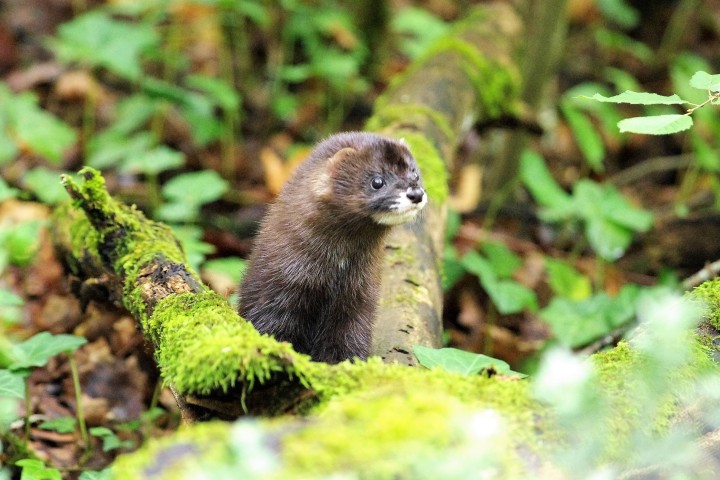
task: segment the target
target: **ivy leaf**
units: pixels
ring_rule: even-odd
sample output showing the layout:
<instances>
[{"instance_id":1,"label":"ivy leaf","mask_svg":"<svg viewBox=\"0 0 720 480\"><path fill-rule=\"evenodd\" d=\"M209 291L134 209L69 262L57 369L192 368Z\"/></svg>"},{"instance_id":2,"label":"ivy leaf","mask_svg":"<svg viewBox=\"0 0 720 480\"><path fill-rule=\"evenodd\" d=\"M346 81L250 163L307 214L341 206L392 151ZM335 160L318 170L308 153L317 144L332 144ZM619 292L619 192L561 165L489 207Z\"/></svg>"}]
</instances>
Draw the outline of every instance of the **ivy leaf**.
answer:
<instances>
[{"instance_id":1,"label":"ivy leaf","mask_svg":"<svg viewBox=\"0 0 720 480\"><path fill-rule=\"evenodd\" d=\"M126 159L122 164L121 171L126 172L137 172L149 175L156 175L164 171L182 166L184 162L184 153L172 149L164 145L161 145L154 148L132 156Z\"/></svg>"},{"instance_id":2,"label":"ivy leaf","mask_svg":"<svg viewBox=\"0 0 720 480\"><path fill-rule=\"evenodd\" d=\"M501 314L507 314L518 313L527 308L531 310L537 309L537 300L533 291L513 280L499 279L490 262L474 251L470 251L465 255L461 261L462 265L470 272L477 276L482 286L488 294Z\"/></svg>"},{"instance_id":3,"label":"ivy leaf","mask_svg":"<svg viewBox=\"0 0 720 480\"><path fill-rule=\"evenodd\" d=\"M558 297L553 298L546 308L540 311L539 316L542 320L549 324L554 334L560 342L572 349L586 345L608 333L619 326L631 320L635 314L635 301L640 292L636 285L628 285L614 298L602 293L596 295L587 299L579 301Z\"/></svg>"},{"instance_id":4,"label":"ivy leaf","mask_svg":"<svg viewBox=\"0 0 720 480\"><path fill-rule=\"evenodd\" d=\"M60 353L73 351L88 342L85 338L67 334L53 335L47 332L42 332L33 336L27 340L15 346L15 354L16 362L9 366L10 370L17 370L45 365L50 358Z\"/></svg>"},{"instance_id":5,"label":"ivy leaf","mask_svg":"<svg viewBox=\"0 0 720 480\"><path fill-rule=\"evenodd\" d=\"M126 22L114 19L104 12L94 10L76 17L72 20L59 26L57 38L49 43L63 62L80 62L104 68L124 78L135 80L141 78L142 70L140 59L141 53L158 43L158 36L149 24Z\"/></svg>"},{"instance_id":6,"label":"ivy leaf","mask_svg":"<svg viewBox=\"0 0 720 480\"><path fill-rule=\"evenodd\" d=\"M482 247L483 251L496 275L500 278L508 278L522 265L522 261L520 257L514 253L503 244L494 242L485 242Z\"/></svg>"},{"instance_id":7,"label":"ivy leaf","mask_svg":"<svg viewBox=\"0 0 720 480\"><path fill-rule=\"evenodd\" d=\"M60 471L54 468L46 467L42 461L28 458L21 459L14 464L22 468L21 480L61 480L61 475Z\"/></svg>"},{"instance_id":8,"label":"ivy leaf","mask_svg":"<svg viewBox=\"0 0 720 480\"><path fill-rule=\"evenodd\" d=\"M665 105L682 104L689 103L675 94L667 96L646 92L636 92L628 90L620 94L610 97L606 97L600 94L596 94L591 97L583 97L602 102L635 104L644 105Z\"/></svg>"},{"instance_id":9,"label":"ivy leaf","mask_svg":"<svg viewBox=\"0 0 720 480\"><path fill-rule=\"evenodd\" d=\"M43 421L39 426L40 429L54 431L60 433L69 433L74 432L76 427L77 419L73 417L61 417Z\"/></svg>"},{"instance_id":10,"label":"ivy leaf","mask_svg":"<svg viewBox=\"0 0 720 480\"><path fill-rule=\"evenodd\" d=\"M202 205L219 199L229 188L229 183L220 176L217 172L208 170L189 173L179 175L171 179L163 186L162 191L165 197L171 200L190 205Z\"/></svg>"},{"instance_id":11,"label":"ivy leaf","mask_svg":"<svg viewBox=\"0 0 720 480\"><path fill-rule=\"evenodd\" d=\"M448 348L436 349L424 346L416 345L413 350L420 364L429 369L437 367L448 371L465 375L476 375L482 371L486 371L490 374L513 375L524 377L527 375L512 371L506 362L485 355L468 352L453 348Z\"/></svg>"},{"instance_id":12,"label":"ivy leaf","mask_svg":"<svg viewBox=\"0 0 720 480\"><path fill-rule=\"evenodd\" d=\"M720 91L720 74L710 74L703 71L697 71L691 78L689 82L690 86L699 89L714 92Z\"/></svg>"},{"instance_id":13,"label":"ivy leaf","mask_svg":"<svg viewBox=\"0 0 720 480\"><path fill-rule=\"evenodd\" d=\"M644 117L634 117L622 120L618 124L620 131L641 134L659 135L676 133L690 129L693 125L693 121L691 116L683 114L669 114Z\"/></svg>"},{"instance_id":14,"label":"ivy leaf","mask_svg":"<svg viewBox=\"0 0 720 480\"><path fill-rule=\"evenodd\" d=\"M2 369L4 370L0 370L0 397L9 397L21 399L24 399L24 376L18 373L17 373Z\"/></svg>"}]
</instances>

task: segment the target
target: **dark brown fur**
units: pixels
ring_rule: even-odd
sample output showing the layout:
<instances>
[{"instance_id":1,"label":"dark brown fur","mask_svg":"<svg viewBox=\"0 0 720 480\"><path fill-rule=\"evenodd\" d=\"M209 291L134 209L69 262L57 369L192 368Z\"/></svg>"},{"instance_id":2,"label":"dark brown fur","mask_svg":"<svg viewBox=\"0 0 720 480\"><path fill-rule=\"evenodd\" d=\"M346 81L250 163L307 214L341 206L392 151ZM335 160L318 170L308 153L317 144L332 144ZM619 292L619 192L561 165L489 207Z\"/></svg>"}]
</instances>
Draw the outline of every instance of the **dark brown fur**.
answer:
<instances>
[{"instance_id":1,"label":"dark brown fur","mask_svg":"<svg viewBox=\"0 0 720 480\"><path fill-rule=\"evenodd\" d=\"M314 360L333 363L355 357L367 359L371 341L371 331L378 298L384 239L391 226L378 223L377 215L394 212L392 205L399 195L406 195L417 211L425 204L425 196L414 159L404 143L372 134L351 132L335 135L320 143L285 186L264 220L240 289L240 313L261 332L271 334L279 340L291 342L296 350L310 354ZM379 174L386 182L387 191L376 191L370 184Z\"/></svg>"}]
</instances>

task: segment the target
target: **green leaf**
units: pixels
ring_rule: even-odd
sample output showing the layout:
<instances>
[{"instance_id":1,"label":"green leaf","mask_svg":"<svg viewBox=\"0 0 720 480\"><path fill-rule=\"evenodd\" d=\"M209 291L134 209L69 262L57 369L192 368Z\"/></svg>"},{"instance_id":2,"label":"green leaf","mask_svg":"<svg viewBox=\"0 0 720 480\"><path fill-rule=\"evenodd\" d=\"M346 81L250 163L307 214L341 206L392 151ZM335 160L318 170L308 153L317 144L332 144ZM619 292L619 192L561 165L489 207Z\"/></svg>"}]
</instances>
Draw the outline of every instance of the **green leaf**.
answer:
<instances>
[{"instance_id":1,"label":"green leaf","mask_svg":"<svg viewBox=\"0 0 720 480\"><path fill-rule=\"evenodd\" d=\"M34 95L28 92L23 92L12 99L6 106L10 120L9 127L13 129L17 139L33 152L55 163L59 163L64 152L74 143L76 138L75 131L69 126L52 115L41 109L37 106L37 101Z\"/></svg>"},{"instance_id":2,"label":"green leaf","mask_svg":"<svg viewBox=\"0 0 720 480\"><path fill-rule=\"evenodd\" d=\"M90 153L87 161L87 165L97 169L102 169L119 166L127 159L140 155L151 147L155 142L150 132L140 132L129 137L124 134L119 134L111 129L96 136L89 141L88 149Z\"/></svg>"},{"instance_id":3,"label":"green leaf","mask_svg":"<svg viewBox=\"0 0 720 480\"><path fill-rule=\"evenodd\" d=\"M526 376L512 371L506 362L487 356L451 348L436 349L428 347L416 345L413 350L420 364L428 369L435 368L441 368L448 371L465 375L475 375L484 370L503 375L517 375L522 377Z\"/></svg>"},{"instance_id":4,"label":"green leaf","mask_svg":"<svg viewBox=\"0 0 720 480\"><path fill-rule=\"evenodd\" d=\"M561 102L560 107L569 125L579 149L592 169L597 172L601 172L604 170L602 162L605 156L605 149L603 141L593 124L587 116L571 105L567 102Z\"/></svg>"},{"instance_id":5,"label":"green leaf","mask_svg":"<svg viewBox=\"0 0 720 480\"><path fill-rule=\"evenodd\" d=\"M54 51L63 62L77 62L105 68L122 77L132 80L137 80L142 76L141 54L148 49L157 45L159 39L151 25L138 22L130 23L114 19L104 12L95 9L76 17L72 20L60 25L57 37L49 42Z\"/></svg>"},{"instance_id":6,"label":"green leaf","mask_svg":"<svg viewBox=\"0 0 720 480\"><path fill-rule=\"evenodd\" d=\"M442 281L442 286L444 291L447 291L455 285L465 273L465 269L459 259L457 250L453 245L447 244L444 247Z\"/></svg>"},{"instance_id":7,"label":"green leaf","mask_svg":"<svg viewBox=\"0 0 720 480\"><path fill-rule=\"evenodd\" d=\"M154 148L132 156L122 162L121 171L125 172L142 173L148 175L157 175L164 171L180 167L184 164L184 153L172 149L164 145L161 145Z\"/></svg>"},{"instance_id":8,"label":"green leaf","mask_svg":"<svg viewBox=\"0 0 720 480\"><path fill-rule=\"evenodd\" d=\"M19 480L61 480L61 474L57 469L48 467L40 460L26 458L16 462L15 465L20 467L23 469Z\"/></svg>"},{"instance_id":9,"label":"green leaf","mask_svg":"<svg viewBox=\"0 0 720 480\"><path fill-rule=\"evenodd\" d=\"M80 474L79 480L111 480L112 477L110 467L102 470L96 471L85 471Z\"/></svg>"},{"instance_id":10,"label":"green leaf","mask_svg":"<svg viewBox=\"0 0 720 480\"><path fill-rule=\"evenodd\" d=\"M229 189L229 183L220 176L217 172L209 170L189 173L179 175L171 179L163 186L162 191L163 195L168 199L190 205L202 205L220 199L225 192Z\"/></svg>"},{"instance_id":11,"label":"green leaf","mask_svg":"<svg viewBox=\"0 0 720 480\"><path fill-rule=\"evenodd\" d=\"M132 448L135 444L130 440L121 441L113 431L105 427L94 427L89 430L89 434L102 438L103 442L103 451L106 452L121 448Z\"/></svg>"},{"instance_id":12,"label":"green leaf","mask_svg":"<svg viewBox=\"0 0 720 480\"><path fill-rule=\"evenodd\" d=\"M392 17L391 29L400 35L400 50L412 59L419 57L434 41L446 33L448 29L448 25L439 18L433 15L424 9L412 6L409 6L400 10L397 14Z\"/></svg>"},{"instance_id":13,"label":"green leaf","mask_svg":"<svg viewBox=\"0 0 720 480\"><path fill-rule=\"evenodd\" d=\"M10 198L15 198L18 196L19 190L16 189L9 186L7 182L4 179L0 178L0 202Z\"/></svg>"},{"instance_id":14,"label":"green leaf","mask_svg":"<svg viewBox=\"0 0 720 480\"><path fill-rule=\"evenodd\" d=\"M621 27L626 28L631 28L636 26L640 20L640 13L625 0L598 0L595 4L596 6L606 18L616 23Z\"/></svg>"},{"instance_id":15,"label":"green leaf","mask_svg":"<svg viewBox=\"0 0 720 480\"><path fill-rule=\"evenodd\" d=\"M522 264L522 259L501 243L493 242L486 242L482 244L482 249L497 277L502 278L509 278Z\"/></svg>"},{"instance_id":16,"label":"green leaf","mask_svg":"<svg viewBox=\"0 0 720 480\"><path fill-rule=\"evenodd\" d=\"M586 276L580 273L567 263L563 261L546 257L545 261L548 277L548 281L551 288L556 295L573 300L582 300L588 298L592 292L592 287L590 279Z\"/></svg>"},{"instance_id":17,"label":"green leaf","mask_svg":"<svg viewBox=\"0 0 720 480\"><path fill-rule=\"evenodd\" d=\"M40 230L45 222L38 220L32 220L23 222L13 226L6 234L0 244L5 250L8 256L9 263L19 266L25 266L30 264L34 259L39 247Z\"/></svg>"},{"instance_id":18,"label":"green leaf","mask_svg":"<svg viewBox=\"0 0 720 480\"><path fill-rule=\"evenodd\" d=\"M77 419L73 417L60 417L44 421L39 425L40 429L54 431L60 433L69 433L74 432L76 427Z\"/></svg>"},{"instance_id":19,"label":"green leaf","mask_svg":"<svg viewBox=\"0 0 720 480\"><path fill-rule=\"evenodd\" d=\"M3 369L0 372L0 397L8 397L20 399L25 399L24 388L25 383L23 375Z\"/></svg>"},{"instance_id":20,"label":"green leaf","mask_svg":"<svg viewBox=\"0 0 720 480\"><path fill-rule=\"evenodd\" d=\"M56 205L62 202L70 199L60 180L60 172L55 171L42 167L36 167L26 173L23 179L24 185L41 201L49 205Z\"/></svg>"},{"instance_id":21,"label":"green leaf","mask_svg":"<svg viewBox=\"0 0 720 480\"><path fill-rule=\"evenodd\" d=\"M521 156L520 163L520 176L523 182L530 192L535 200L542 206L556 208L567 208L571 202L570 195L561 188L554 179L547 167L543 158L536 153L530 150L524 150Z\"/></svg>"},{"instance_id":22,"label":"green leaf","mask_svg":"<svg viewBox=\"0 0 720 480\"><path fill-rule=\"evenodd\" d=\"M526 287L512 280L500 280L493 269L491 263L474 251L470 251L463 258L461 262L466 269L477 276L481 284L490 297L500 313L505 314L519 313L526 308L534 311L537 307L537 301L534 292Z\"/></svg>"},{"instance_id":23,"label":"green leaf","mask_svg":"<svg viewBox=\"0 0 720 480\"><path fill-rule=\"evenodd\" d=\"M554 297L547 306L539 312L539 317L548 324L559 341L571 348L576 348L586 345L603 336L632 319L635 313L635 301L639 293L639 289L633 285L623 288L617 297L613 298L601 293L587 299L579 301L558 297Z\"/></svg>"},{"instance_id":24,"label":"green leaf","mask_svg":"<svg viewBox=\"0 0 720 480\"><path fill-rule=\"evenodd\" d=\"M210 95L220 108L226 111L237 110L240 106L240 97L237 91L223 80L202 75L189 75L186 80L188 86L202 91Z\"/></svg>"},{"instance_id":25,"label":"green leaf","mask_svg":"<svg viewBox=\"0 0 720 480\"><path fill-rule=\"evenodd\" d=\"M50 358L60 353L73 351L88 342L85 338L67 334L53 335L47 332L40 332L27 340L15 346L15 356L17 360L14 364L10 366L10 370L15 370L41 366L45 365Z\"/></svg>"},{"instance_id":26,"label":"green leaf","mask_svg":"<svg viewBox=\"0 0 720 480\"><path fill-rule=\"evenodd\" d=\"M0 307L13 306L21 306L24 304L24 300L19 296L12 292L8 290L0 288Z\"/></svg>"},{"instance_id":27,"label":"green leaf","mask_svg":"<svg viewBox=\"0 0 720 480\"><path fill-rule=\"evenodd\" d=\"M677 95L666 96L653 93L643 92L636 92L628 90L620 94L610 97L606 97L597 93L588 99L602 102L635 104L646 105L656 105L660 104L664 105L681 104L689 103L682 99Z\"/></svg>"},{"instance_id":28,"label":"green leaf","mask_svg":"<svg viewBox=\"0 0 720 480\"><path fill-rule=\"evenodd\" d=\"M690 86L699 89L707 91L716 92L720 91L720 74L710 74L703 71L697 71L691 78L689 82Z\"/></svg>"},{"instance_id":29,"label":"green leaf","mask_svg":"<svg viewBox=\"0 0 720 480\"><path fill-rule=\"evenodd\" d=\"M676 133L687 130L693 126L693 121L691 116L682 114L670 114L666 115L661 115L646 117L636 117L625 119L617 124L621 132L627 132L639 134L644 134L659 135Z\"/></svg>"}]
</instances>

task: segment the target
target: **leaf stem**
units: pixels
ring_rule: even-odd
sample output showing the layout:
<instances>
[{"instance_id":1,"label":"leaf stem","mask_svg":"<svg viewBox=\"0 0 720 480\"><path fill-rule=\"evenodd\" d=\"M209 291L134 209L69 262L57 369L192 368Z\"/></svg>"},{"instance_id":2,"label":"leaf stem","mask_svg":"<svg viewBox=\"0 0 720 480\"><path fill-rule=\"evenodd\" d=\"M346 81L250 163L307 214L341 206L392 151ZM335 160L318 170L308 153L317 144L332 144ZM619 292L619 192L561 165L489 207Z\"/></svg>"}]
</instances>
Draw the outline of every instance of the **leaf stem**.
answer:
<instances>
[{"instance_id":1,"label":"leaf stem","mask_svg":"<svg viewBox=\"0 0 720 480\"><path fill-rule=\"evenodd\" d=\"M79 375L77 365L74 359L72 352L68 352L69 363L72 375L74 391L75 391L76 407L76 414L80 428L81 438L87 450L89 450L90 446L83 410L80 381L79 380Z\"/></svg>"}]
</instances>

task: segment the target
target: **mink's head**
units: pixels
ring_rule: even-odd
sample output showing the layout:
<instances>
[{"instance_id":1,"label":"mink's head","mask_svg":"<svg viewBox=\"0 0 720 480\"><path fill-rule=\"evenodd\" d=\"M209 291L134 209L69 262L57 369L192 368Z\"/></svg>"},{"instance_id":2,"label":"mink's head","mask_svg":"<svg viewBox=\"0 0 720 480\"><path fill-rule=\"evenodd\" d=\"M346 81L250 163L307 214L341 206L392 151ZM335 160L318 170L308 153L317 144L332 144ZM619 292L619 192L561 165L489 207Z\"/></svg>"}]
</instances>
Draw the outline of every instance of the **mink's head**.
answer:
<instances>
[{"instance_id":1,"label":"mink's head","mask_svg":"<svg viewBox=\"0 0 720 480\"><path fill-rule=\"evenodd\" d=\"M340 214L370 219L377 224L387 226L398 225L415 219L427 202L427 197L416 161L403 140L399 141L369 133L349 132L331 136L316 147L307 162L307 173L312 176L312 188L319 201Z\"/></svg>"}]
</instances>

